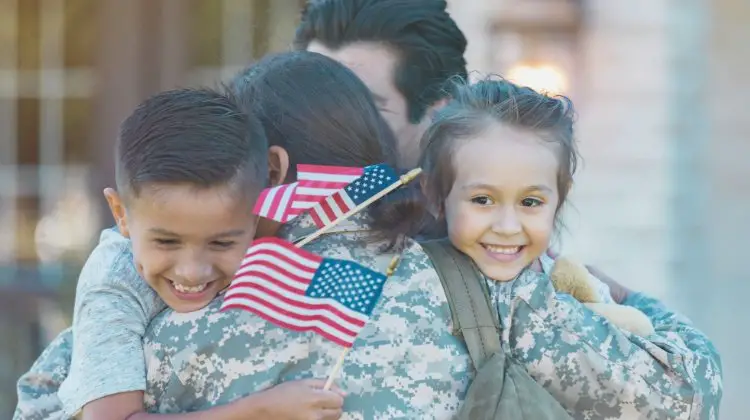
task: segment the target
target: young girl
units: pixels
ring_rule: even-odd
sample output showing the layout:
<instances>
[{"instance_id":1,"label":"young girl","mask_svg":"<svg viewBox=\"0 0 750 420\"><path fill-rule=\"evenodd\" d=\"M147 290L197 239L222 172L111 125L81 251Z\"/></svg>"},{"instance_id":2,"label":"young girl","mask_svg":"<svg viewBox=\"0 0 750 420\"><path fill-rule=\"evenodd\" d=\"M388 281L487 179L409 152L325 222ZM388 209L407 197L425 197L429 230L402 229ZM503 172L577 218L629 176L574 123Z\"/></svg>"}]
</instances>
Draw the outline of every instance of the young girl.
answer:
<instances>
[{"instance_id":1,"label":"young girl","mask_svg":"<svg viewBox=\"0 0 750 420\"><path fill-rule=\"evenodd\" d=\"M474 261L486 278L500 321L503 345L554 398L575 418L716 418L721 392L721 369L718 355L710 342L684 319L666 309L657 301L637 292L617 302L636 307L648 315L657 332L647 338L625 333L592 313L568 296L556 293L548 277L540 275L539 271L549 273L552 263L547 253L576 169L577 155L573 132L573 106L566 98L551 97L499 80L485 80L472 85L460 85L455 89L454 97L434 118L433 123L422 138L420 165L424 172L422 188L433 217L443 223L450 243ZM610 290L603 284L599 292L611 302Z\"/></svg>"},{"instance_id":2,"label":"young girl","mask_svg":"<svg viewBox=\"0 0 750 420\"><path fill-rule=\"evenodd\" d=\"M458 87L454 100L436 116L435 121L423 138L423 151L420 164L425 173L424 191L440 219L446 223L448 236L455 247L473 259L482 272L491 279L502 282L514 280L526 267L549 274L554 262L547 254L564 203L571 186L577 162L577 152L573 134L573 104L565 98L552 98L501 80L485 80L470 86ZM612 302L608 286L599 282L599 293L605 302Z\"/></svg>"}]
</instances>

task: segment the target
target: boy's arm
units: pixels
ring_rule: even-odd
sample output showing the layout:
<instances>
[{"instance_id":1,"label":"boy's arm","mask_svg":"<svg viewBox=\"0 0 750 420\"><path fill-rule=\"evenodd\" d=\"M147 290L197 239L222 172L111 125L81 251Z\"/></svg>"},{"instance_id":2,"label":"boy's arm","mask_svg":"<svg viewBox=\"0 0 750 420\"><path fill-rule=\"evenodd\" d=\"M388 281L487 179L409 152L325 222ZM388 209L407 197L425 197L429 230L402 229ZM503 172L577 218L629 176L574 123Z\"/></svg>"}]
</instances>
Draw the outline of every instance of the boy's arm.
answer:
<instances>
[{"instance_id":1,"label":"boy's arm","mask_svg":"<svg viewBox=\"0 0 750 420\"><path fill-rule=\"evenodd\" d=\"M76 295L73 324L73 348L69 375L60 386L59 395L65 415L71 416L88 403L106 396L132 391L144 391L146 386L146 369L142 341L148 322L165 306L156 294L137 273L125 239L108 239L103 236L103 240L92 253L81 272Z\"/></svg>"},{"instance_id":2,"label":"boy's arm","mask_svg":"<svg viewBox=\"0 0 750 420\"><path fill-rule=\"evenodd\" d=\"M86 405L83 410L83 420L97 420L101 419L114 420L201 420L205 419L216 420L274 419L282 420L313 419L330 420L337 419L341 416L344 394L338 389L322 391L323 381L315 380L302 380L282 384L265 391L248 396L224 405L197 412L174 414L151 414L143 411L143 392L126 392L101 398Z\"/></svg>"}]
</instances>

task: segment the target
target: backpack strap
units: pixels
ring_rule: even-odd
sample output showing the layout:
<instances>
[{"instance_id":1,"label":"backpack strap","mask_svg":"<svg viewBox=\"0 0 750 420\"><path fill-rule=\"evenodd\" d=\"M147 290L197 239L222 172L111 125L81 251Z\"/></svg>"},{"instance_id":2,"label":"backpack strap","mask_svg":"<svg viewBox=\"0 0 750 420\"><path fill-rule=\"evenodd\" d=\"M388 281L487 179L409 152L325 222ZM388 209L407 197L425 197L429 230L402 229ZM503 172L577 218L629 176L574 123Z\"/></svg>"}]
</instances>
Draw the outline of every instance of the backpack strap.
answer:
<instances>
[{"instance_id":1,"label":"backpack strap","mask_svg":"<svg viewBox=\"0 0 750 420\"><path fill-rule=\"evenodd\" d=\"M474 366L475 370L479 371L482 366L492 355L501 351L500 332L499 320L496 311L490 301L489 291L484 279L470 258L456 249L446 238L419 243L431 259L443 286L450 308L454 326L453 333L462 337L465 342Z\"/></svg>"}]
</instances>

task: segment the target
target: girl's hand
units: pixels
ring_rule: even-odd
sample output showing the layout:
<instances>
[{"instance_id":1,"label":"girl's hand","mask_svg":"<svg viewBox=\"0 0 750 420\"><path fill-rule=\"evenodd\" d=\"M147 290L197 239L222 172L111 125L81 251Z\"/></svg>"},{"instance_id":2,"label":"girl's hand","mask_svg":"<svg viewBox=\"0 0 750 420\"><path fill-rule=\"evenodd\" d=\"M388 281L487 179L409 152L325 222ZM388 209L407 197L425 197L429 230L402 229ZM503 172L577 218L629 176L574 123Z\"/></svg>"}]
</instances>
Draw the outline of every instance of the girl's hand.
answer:
<instances>
[{"instance_id":1,"label":"girl's hand","mask_svg":"<svg viewBox=\"0 0 750 420\"><path fill-rule=\"evenodd\" d=\"M596 268L591 266L585 265L589 273L604 283L609 287L612 298L616 303L621 304L632 292L631 290L616 281L607 275Z\"/></svg>"},{"instance_id":2,"label":"girl's hand","mask_svg":"<svg viewBox=\"0 0 750 420\"><path fill-rule=\"evenodd\" d=\"M253 413L248 418L263 418L283 420L335 420L340 418L343 411L344 393L334 386L331 390L323 390L325 381L311 379L288 382L280 384L263 392L247 397L248 409L247 414ZM236 402L242 404L242 399Z\"/></svg>"},{"instance_id":3,"label":"girl's hand","mask_svg":"<svg viewBox=\"0 0 750 420\"><path fill-rule=\"evenodd\" d=\"M589 273L604 283L609 287L612 298L616 303L621 304L632 292L631 290L616 281L595 267L589 265L585 265ZM558 253L548 249L547 253L553 260L558 257Z\"/></svg>"}]
</instances>

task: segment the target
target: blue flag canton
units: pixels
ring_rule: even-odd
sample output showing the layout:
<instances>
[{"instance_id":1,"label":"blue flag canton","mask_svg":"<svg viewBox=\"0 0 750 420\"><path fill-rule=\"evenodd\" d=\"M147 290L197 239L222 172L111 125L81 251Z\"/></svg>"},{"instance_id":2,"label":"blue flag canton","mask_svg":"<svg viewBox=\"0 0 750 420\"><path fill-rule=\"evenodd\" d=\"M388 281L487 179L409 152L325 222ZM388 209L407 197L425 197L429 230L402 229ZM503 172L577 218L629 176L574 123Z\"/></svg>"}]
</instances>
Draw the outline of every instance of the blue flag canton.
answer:
<instances>
[{"instance_id":1,"label":"blue flag canton","mask_svg":"<svg viewBox=\"0 0 750 420\"><path fill-rule=\"evenodd\" d=\"M320 299L334 299L346 307L367 316L371 314L380 296L387 277L379 273L352 262L332 259L324 259L314 276L306 291L307 296Z\"/></svg>"},{"instance_id":2,"label":"blue flag canton","mask_svg":"<svg viewBox=\"0 0 750 420\"><path fill-rule=\"evenodd\" d=\"M399 177L393 168L385 164L378 164L365 167L363 175L358 178L351 183L344 189L347 194L356 205L359 205L394 183L398 181Z\"/></svg>"}]
</instances>

